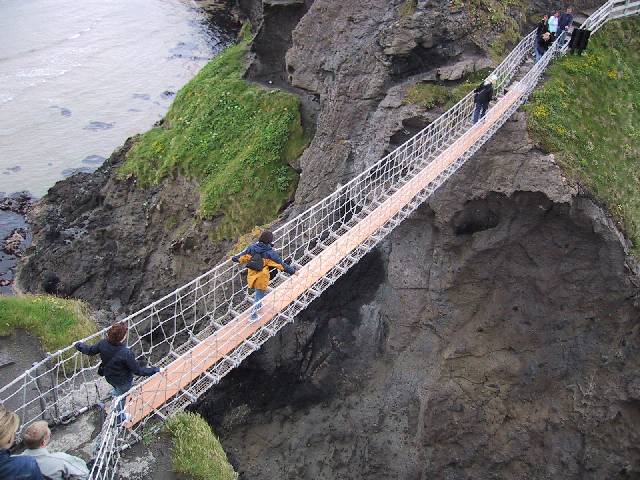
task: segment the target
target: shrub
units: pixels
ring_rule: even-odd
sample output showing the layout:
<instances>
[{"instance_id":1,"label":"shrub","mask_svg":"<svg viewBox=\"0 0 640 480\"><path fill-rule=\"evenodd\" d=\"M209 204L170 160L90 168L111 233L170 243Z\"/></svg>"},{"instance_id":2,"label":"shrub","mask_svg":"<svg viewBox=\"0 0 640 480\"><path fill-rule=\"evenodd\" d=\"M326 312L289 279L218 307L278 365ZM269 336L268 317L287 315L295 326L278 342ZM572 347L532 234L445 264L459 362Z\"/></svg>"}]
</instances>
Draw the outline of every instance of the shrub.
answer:
<instances>
[{"instance_id":1,"label":"shrub","mask_svg":"<svg viewBox=\"0 0 640 480\"><path fill-rule=\"evenodd\" d=\"M5 296L0 296L0 335L7 335L17 328L23 328L40 339L45 350L53 352L89 335L96 331L96 325L90 318L87 306L82 301L63 299L54 296L38 295L26 295L21 297Z\"/></svg>"},{"instance_id":2,"label":"shrub","mask_svg":"<svg viewBox=\"0 0 640 480\"><path fill-rule=\"evenodd\" d=\"M231 480L236 479L237 475L228 461L222 446L205 420L198 414L186 412L181 412L169 419L165 427L166 431L170 433L173 441L172 454L173 469L176 473L185 474L196 480Z\"/></svg>"}]
</instances>

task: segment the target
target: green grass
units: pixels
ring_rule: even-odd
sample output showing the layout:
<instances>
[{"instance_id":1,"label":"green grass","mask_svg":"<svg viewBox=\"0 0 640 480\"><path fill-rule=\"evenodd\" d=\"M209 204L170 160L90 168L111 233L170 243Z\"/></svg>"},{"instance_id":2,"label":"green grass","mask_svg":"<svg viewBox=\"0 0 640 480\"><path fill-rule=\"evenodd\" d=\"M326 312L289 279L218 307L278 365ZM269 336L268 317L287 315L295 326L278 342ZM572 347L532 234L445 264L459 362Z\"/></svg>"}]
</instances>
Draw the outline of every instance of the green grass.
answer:
<instances>
[{"instance_id":1,"label":"green grass","mask_svg":"<svg viewBox=\"0 0 640 480\"><path fill-rule=\"evenodd\" d=\"M51 296L36 296L29 295L20 297L6 296L0 296L0 336L9 335L15 328L23 328L40 339L46 351L53 352L89 335L96 331L96 326L89 316L87 307L81 302L77 300L69 300Z\"/></svg>"},{"instance_id":2,"label":"green grass","mask_svg":"<svg viewBox=\"0 0 640 480\"><path fill-rule=\"evenodd\" d=\"M119 172L121 178L135 176L144 187L156 184L167 177L180 174L197 181L200 189L200 218L218 218L214 238L234 238L251 229L253 225L267 223L277 215L278 210L294 191L298 174L288 165L300 155L308 143L301 126L298 97L276 90L268 90L242 80L248 40L243 40L240 44L230 47L209 63L186 85L179 91L162 125L152 129L139 137L132 148Z\"/></svg>"},{"instance_id":3,"label":"green grass","mask_svg":"<svg viewBox=\"0 0 640 480\"><path fill-rule=\"evenodd\" d=\"M567 56L551 65L548 71L549 78L542 87L534 92L532 100L526 107L531 132L545 150L556 153L556 157L568 176L585 187L604 203L633 243L633 254L640 255L640 18L610 22L591 39L587 53L583 56Z\"/></svg>"},{"instance_id":4,"label":"green grass","mask_svg":"<svg viewBox=\"0 0 640 480\"><path fill-rule=\"evenodd\" d=\"M486 68L477 71L466 76L463 81L452 87L431 83L419 83L410 87L407 92L403 101L404 104L417 104L429 109L439 106L445 106L445 108L449 108L455 104L476 87L489 75L491 68Z\"/></svg>"},{"instance_id":5,"label":"green grass","mask_svg":"<svg viewBox=\"0 0 640 480\"><path fill-rule=\"evenodd\" d=\"M207 423L200 415L194 413L182 412L169 419L165 427L166 431L170 433L173 441L172 454L173 470L177 473L186 475L195 480L229 480L236 479L237 475L228 461L225 453L220 443Z\"/></svg>"},{"instance_id":6,"label":"green grass","mask_svg":"<svg viewBox=\"0 0 640 480\"><path fill-rule=\"evenodd\" d=\"M417 7L417 0L405 0L403 4L401 5L400 10L399 12L401 17L408 17L412 15L415 11Z\"/></svg>"},{"instance_id":7,"label":"green grass","mask_svg":"<svg viewBox=\"0 0 640 480\"><path fill-rule=\"evenodd\" d=\"M429 109L445 104L450 95L450 89L441 85L430 83L419 83L412 86L408 89L405 97L402 103L409 104L416 104Z\"/></svg>"}]
</instances>

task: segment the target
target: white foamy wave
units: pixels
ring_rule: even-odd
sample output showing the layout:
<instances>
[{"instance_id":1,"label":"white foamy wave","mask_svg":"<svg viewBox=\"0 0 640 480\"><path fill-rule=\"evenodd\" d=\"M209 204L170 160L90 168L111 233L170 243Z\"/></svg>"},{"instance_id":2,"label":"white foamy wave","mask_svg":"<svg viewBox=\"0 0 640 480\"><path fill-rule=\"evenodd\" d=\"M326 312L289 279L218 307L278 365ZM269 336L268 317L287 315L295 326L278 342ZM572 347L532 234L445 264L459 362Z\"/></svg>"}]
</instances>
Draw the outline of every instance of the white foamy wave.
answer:
<instances>
[{"instance_id":1,"label":"white foamy wave","mask_svg":"<svg viewBox=\"0 0 640 480\"><path fill-rule=\"evenodd\" d=\"M67 38L71 40L74 39L79 38L81 34L79 33L77 33L69 37Z\"/></svg>"},{"instance_id":2,"label":"white foamy wave","mask_svg":"<svg viewBox=\"0 0 640 480\"><path fill-rule=\"evenodd\" d=\"M63 69L55 69L44 67L46 68L37 68L29 70L22 71L16 72L16 77L21 78L29 78L52 77L58 77L63 75L69 70Z\"/></svg>"},{"instance_id":3,"label":"white foamy wave","mask_svg":"<svg viewBox=\"0 0 640 480\"><path fill-rule=\"evenodd\" d=\"M9 94L5 93L0 93L0 105L6 104L7 103L13 100L14 97Z\"/></svg>"}]
</instances>

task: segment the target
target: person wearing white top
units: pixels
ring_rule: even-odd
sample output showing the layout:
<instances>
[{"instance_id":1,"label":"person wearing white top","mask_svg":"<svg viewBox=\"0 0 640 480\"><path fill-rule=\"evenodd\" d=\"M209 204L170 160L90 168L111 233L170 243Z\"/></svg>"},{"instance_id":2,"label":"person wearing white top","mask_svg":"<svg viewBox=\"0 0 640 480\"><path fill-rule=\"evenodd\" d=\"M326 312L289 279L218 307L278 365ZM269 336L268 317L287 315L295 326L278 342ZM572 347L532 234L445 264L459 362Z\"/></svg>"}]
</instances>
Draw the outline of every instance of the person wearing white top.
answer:
<instances>
[{"instance_id":1,"label":"person wearing white top","mask_svg":"<svg viewBox=\"0 0 640 480\"><path fill-rule=\"evenodd\" d=\"M548 28L549 32L555 35L559 35L558 29L560 13L561 12L557 11L548 19Z\"/></svg>"},{"instance_id":2,"label":"person wearing white top","mask_svg":"<svg viewBox=\"0 0 640 480\"><path fill-rule=\"evenodd\" d=\"M51 433L46 421L36 421L27 427L23 433L23 441L27 449L21 454L34 457L44 477L53 480L83 480L88 478L89 474L89 470L85 462L81 459L62 452L49 452L47 448L51 437Z\"/></svg>"}]
</instances>

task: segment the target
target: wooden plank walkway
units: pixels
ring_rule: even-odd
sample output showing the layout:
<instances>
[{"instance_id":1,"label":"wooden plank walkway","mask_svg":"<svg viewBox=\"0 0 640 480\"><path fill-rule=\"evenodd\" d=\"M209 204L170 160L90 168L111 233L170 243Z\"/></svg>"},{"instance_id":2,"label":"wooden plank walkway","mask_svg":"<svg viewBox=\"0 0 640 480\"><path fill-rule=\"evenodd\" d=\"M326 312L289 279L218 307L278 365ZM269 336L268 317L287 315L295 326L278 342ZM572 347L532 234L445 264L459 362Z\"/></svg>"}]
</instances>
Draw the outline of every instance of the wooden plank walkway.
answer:
<instances>
[{"instance_id":1,"label":"wooden plank walkway","mask_svg":"<svg viewBox=\"0 0 640 480\"><path fill-rule=\"evenodd\" d=\"M254 323L248 323L249 311L245 312L208 337L168 365L165 370L145 380L127 397L125 410L131 415L131 419L125 426L130 429L165 403L236 348L324 276L346 256L364 242L414 198L422 190L465 153L481 136L485 134L522 95L516 83L487 113L484 120L471 128L419 173L351 229L263 298L259 319Z\"/></svg>"}]
</instances>

